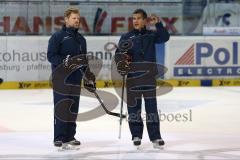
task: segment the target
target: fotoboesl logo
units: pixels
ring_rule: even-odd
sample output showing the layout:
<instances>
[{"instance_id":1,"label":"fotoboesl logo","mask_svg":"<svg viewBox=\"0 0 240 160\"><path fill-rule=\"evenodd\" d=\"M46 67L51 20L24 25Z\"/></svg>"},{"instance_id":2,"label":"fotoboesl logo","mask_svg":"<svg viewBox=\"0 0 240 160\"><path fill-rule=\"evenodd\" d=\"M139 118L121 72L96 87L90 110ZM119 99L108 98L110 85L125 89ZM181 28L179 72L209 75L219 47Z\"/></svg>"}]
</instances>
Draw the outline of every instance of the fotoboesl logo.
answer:
<instances>
[{"instance_id":1,"label":"fotoboesl logo","mask_svg":"<svg viewBox=\"0 0 240 160\"><path fill-rule=\"evenodd\" d=\"M219 47L214 46L210 43L204 42L205 43L200 42L202 43L196 43L192 44L182 56L175 62L174 67L174 76L179 76L177 77L185 76L189 77L204 76L240 76L240 71L239 58L240 58L238 54L239 50L238 46L238 42L231 42L229 48ZM212 62L210 63L207 62Z\"/></svg>"}]
</instances>

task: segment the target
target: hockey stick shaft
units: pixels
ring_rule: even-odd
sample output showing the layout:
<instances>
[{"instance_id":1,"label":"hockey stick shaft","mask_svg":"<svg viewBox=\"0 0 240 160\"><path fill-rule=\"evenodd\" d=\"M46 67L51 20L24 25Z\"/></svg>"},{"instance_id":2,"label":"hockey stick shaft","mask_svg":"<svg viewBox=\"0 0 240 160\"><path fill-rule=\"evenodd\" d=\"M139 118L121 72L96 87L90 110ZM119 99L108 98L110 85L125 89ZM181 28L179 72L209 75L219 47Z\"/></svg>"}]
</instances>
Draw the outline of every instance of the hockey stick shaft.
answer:
<instances>
[{"instance_id":1,"label":"hockey stick shaft","mask_svg":"<svg viewBox=\"0 0 240 160\"><path fill-rule=\"evenodd\" d=\"M110 115L118 117L126 118L126 115L122 115L122 117L119 113L115 113L108 110L104 104L99 96L96 92L97 91L93 92L96 97L100 103L105 112Z\"/></svg>"},{"instance_id":2,"label":"hockey stick shaft","mask_svg":"<svg viewBox=\"0 0 240 160\"><path fill-rule=\"evenodd\" d=\"M123 114L122 116L123 108L123 103L124 95L125 81L125 76L124 74L122 81L122 87L121 102L120 115L119 130L119 139L121 139L121 132L122 126L122 122Z\"/></svg>"}]
</instances>

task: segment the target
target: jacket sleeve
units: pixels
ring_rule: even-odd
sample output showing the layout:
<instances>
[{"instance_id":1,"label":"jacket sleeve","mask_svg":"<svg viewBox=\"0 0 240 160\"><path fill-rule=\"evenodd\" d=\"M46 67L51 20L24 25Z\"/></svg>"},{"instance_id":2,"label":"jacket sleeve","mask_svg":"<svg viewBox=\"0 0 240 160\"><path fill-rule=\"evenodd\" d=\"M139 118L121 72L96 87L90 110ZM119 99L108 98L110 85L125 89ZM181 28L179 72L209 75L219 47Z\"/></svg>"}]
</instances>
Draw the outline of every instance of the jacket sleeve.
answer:
<instances>
[{"instance_id":1,"label":"jacket sleeve","mask_svg":"<svg viewBox=\"0 0 240 160\"><path fill-rule=\"evenodd\" d=\"M83 49L84 53L87 54L87 44L85 39L84 44L85 42Z\"/></svg>"},{"instance_id":2,"label":"jacket sleeve","mask_svg":"<svg viewBox=\"0 0 240 160\"><path fill-rule=\"evenodd\" d=\"M166 29L164 28L162 23L160 22L158 23L156 23L156 31L154 32L155 36L154 35L155 39L155 42L158 43L163 43L168 41L170 37L170 35Z\"/></svg>"},{"instance_id":3,"label":"jacket sleeve","mask_svg":"<svg viewBox=\"0 0 240 160\"><path fill-rule=\"evenodd\" d=\"M115 52L115 56L114 60L117 65L119 61L123 60L121 55L119 55L123 53L122 52L119 48L119 44L126 39L124 37L126 36L122 35L118 43L118 44L117 48Z\"/></svg>"},{"instance_id":4,"label":"jacket sleeve","mask_svg":"<svg viewBox=\"0 0 240 160\"><path fill-rule=\"evenodd\" d=\"M64 61L62 60L66 57L63 57L63 56L59 54L60 43L56 36L56 34L53 34L49 40L47 54L47 58L50 63L54 65L59 65Z\"/></svg>"},{"instance_id":5,"label":"jacket sleeve","mask_svg":"<svg viewBox=\"0 0 240 160\"><path fill-rule=\"evenodd\" d=\"M83 55L86 61L86 65L81 68L84 73L87 74L90 72L89 63L87 53L87 45L86 40L84 37L83 44L81 46L81 51L82 57ZM94 57L90 57L93 58L94 60Z\"/></svg>"}]
</instances>

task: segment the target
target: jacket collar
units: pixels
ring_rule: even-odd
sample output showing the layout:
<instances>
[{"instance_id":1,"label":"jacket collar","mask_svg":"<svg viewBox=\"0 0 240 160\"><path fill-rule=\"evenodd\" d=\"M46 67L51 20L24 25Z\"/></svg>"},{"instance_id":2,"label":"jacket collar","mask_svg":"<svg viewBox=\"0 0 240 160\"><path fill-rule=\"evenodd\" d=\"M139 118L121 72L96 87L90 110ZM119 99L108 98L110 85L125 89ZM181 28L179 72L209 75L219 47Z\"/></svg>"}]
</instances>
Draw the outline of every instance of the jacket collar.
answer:
<instances>
[{"instance_id":1,"label":"jacket collar","mask_svg":"<svg viewBox=\"0 0 240 160\"><path fill-rule=\"evenodd\" d=\"M147 30L145 25L144 28L140 29L142 30L133 29L133 32L136 34L145 34Z\"/></svg>"},{"instance_id":2,"label":"jacket collar","mask_svg":"<svg viewBox=\"0 0 240 160\"><path fill-rule=\"evenodd\" d=\"M65 23L62 27L62 31L63 30L70 33L70 34L74 34L78 33L78 29L73 27L66 27Z\"/></svg>"}]
</instances>

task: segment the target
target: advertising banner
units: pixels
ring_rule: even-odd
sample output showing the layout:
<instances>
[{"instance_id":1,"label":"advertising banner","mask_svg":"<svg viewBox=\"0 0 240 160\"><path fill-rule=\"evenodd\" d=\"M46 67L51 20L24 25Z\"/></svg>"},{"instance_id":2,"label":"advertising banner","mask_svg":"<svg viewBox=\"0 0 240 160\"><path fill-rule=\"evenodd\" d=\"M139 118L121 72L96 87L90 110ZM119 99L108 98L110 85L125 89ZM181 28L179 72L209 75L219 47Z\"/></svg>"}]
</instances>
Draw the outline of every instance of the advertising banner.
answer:
<instances>
[{"instance_id":1,"label":"advertising banner","mask_svg":"<svg viewBox=\"0 0 240 160\"><path fill-rule=\"evenodd\" d=\"M239 50L240 38L236 37L174 37L172 36L169 41L165 44L156 45L157 58L157 62L164 65L168 70L162 78L169 79L180 79L184 80L189 79L194 79L198 80L205 79L219 79L236 78L240 77L240 59ZM51 66L47 60L47 54L48 36L0 36L0 78L4 79L4 81L49 81L51 70ZM120 37L118 36L86 36L87 43L88 55L92 55L101 60L102 64L98 69L100 71L97 75L97 80L111 80L111 70L112 60L115 53L116 47Z\"/></svg>"},{"instance_id":2,"label":"advertising banner","mask_svg":"<svg viewBox=\"0 0 240 160\"><path fill-rule=\"evenodd\" d=\"M174 34L178 34L182 33L182 3L124 3L80 3L73 6L80 9L81 17L80 19L81 25L80 31L85 34L120 34L128 31L132 29L132 14L135 9L140 8L144 8L148 14L155 14L162 18L163 23L170 33ZM52 3L44 2L30 2L26 3L20 2L16 2L0 3L0 32L4 35L8 34L17 35L43 35L50 34L60 29L63 24L64 20L63 14L65 9L69 7L69 3L57 2Z\"/></svg>"},{"instance_id":3,"label":"advertising banner","mask_svg":"<svg viewBox=\"0 0 240 160\"><path fill-rule=\"evenodd\" d=\"M1 36L0 39L0 77L4 79L4 81L44 81L49 80L51 71L51 66L47 59L47 49L48 41L49 37L31 36ZM116 46L119 40L118 36L92 36L86 37L87 41L88 55L94 56L102 61L100 71L97 76L97 79L106 80L111 80L111 68L112 58L115 54Z\"/></svg>"},{"instance_id":4,"label":"advertising banner","mask_svg":"<svg viewBox=\"0 0 240 160\"><path fill-rule=\"evenodd\" d=\"M213 35L228 36L239 36L240 34L240 27L203 27L203 35Z\"/></svg>"},{"instance_id":5,"label":"advertising banner","mask_svg":"<svg viewBox=\"0 0 240 160\"><path fill-rule=\"evenodd\" d=\"M3 77L4 81L26 81L47 80L49 79L51 66L47 61L47 47L48 37L19 37L11 36L7 37L5 36L0 38L0 63L1 61L0 68L0 77Z\"/></svg>"},{"instance_id":6,"label":"advertising banner","mask_svg":"<svg viewBox=\"0 0 240 160\"><path fill-rule=\"evenodd\" d=\"M169 70L165 78L170 79L208 79L231 78L238 78L240 75L240 58L239 53L240 37L172 37L170 42L168 42L166 55L165 64Z\"/></svg>"}]
</instances>

